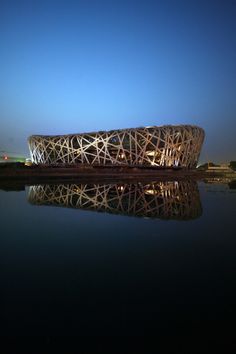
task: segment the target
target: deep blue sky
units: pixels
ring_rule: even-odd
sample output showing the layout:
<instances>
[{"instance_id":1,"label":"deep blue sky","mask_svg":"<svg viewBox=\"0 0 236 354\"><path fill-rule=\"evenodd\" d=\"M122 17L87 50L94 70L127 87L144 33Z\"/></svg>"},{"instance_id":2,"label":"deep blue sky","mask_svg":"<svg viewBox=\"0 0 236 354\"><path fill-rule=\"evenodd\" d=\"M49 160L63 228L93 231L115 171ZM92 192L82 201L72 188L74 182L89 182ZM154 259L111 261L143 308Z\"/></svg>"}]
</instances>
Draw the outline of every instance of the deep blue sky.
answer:
<instances>
[{"instance_id":1,"label":"deep blue sky","mask_svg":"<svg viewBox=\"0 0 236 354\"><path fill-rule=\"evenodd\" d=\"M21 153L28 153L26 138L32 134L60 134L130 127L170 124L193 124L202 126L206 132L206 139L200 161L211 160L220 161L236 159L236 1L198 0L174 1L115 1L89 0L85 1L1 0L0 7L0 150L17 151Z\"/></svg>"}]
</instances>

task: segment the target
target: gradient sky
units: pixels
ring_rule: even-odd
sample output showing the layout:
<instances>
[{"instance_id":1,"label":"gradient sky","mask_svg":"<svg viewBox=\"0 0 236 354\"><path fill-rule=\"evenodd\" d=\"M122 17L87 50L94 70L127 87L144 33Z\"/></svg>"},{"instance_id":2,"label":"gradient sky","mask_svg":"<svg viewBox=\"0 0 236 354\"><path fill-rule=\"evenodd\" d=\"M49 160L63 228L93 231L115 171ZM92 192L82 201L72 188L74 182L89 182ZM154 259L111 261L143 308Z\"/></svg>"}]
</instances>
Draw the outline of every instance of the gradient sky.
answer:
<instances>
[{"instance_id":1,"label":"gradient sky","mask_svg":"<svg viewBox=\"0 0 236 354\"><path fill-rule=\"evenodd\" d=\"M205 128L206 137L200 161L212 160L220 162L236 159L236 1L224 0L149 1L95 0L74 1L0 0L0 149L28 155L27 137L32 134L57 134L76 133L130 127L171 124L193 124Z\"/></svg>"}]
</instances>

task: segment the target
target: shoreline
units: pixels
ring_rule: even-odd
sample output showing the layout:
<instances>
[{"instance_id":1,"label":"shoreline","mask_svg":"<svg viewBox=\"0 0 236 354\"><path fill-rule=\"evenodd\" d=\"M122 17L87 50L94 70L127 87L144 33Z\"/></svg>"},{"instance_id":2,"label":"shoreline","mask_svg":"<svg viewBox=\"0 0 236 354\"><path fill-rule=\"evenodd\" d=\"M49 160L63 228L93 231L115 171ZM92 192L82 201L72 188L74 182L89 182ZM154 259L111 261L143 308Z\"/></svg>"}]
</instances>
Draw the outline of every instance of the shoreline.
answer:
<instances>
[{"instance_id":1,"label":"shoreline","mask_svg":"<svg viewBox=\"0 0 236 354\"><path fill-rule=\"evenodd\" d=\"M110 178L127 178L129 179L135 177L151 177L160 178L164 177L173 178L181 178L185 177L202 178L206 177L205 171L200 171L196 169L191 170L178 167L171 167L141 166L120 166L108 165L104 166L98 165L45 165L37 165L27 166L21 163L15 164L9 163L0 166L0 180L7 179L21 179L56 178L95 178L99 177ZM216 173L210 173L212 177ZM207 176L209 176L208 172Z\"/></svg>"},{"instance_id":2,"label":"shoreline","mask_svg":"<svg viewBox=\"0 0 236 354\"><path fill-rule=\"evenodd\" d=\"M226 179L236 180L236 172L228 173L205 171L196 169L190 170L182 168L177 168L173 167L169 168L134 166L102 166L80 165L73 166L69 165L52 166L38 165L26 166L23 164L15 164L9 163L0 166L0 189L4 188L10 191L13 186L18 190L22 190L25 186L35 184L51 184L80 182L81 183L93 183L104 182L109 183L128 182L126 183L142 181L178 181L191 179L197 181L203 181L208 179L221 180Z\"/></svg>"}]
</instances>

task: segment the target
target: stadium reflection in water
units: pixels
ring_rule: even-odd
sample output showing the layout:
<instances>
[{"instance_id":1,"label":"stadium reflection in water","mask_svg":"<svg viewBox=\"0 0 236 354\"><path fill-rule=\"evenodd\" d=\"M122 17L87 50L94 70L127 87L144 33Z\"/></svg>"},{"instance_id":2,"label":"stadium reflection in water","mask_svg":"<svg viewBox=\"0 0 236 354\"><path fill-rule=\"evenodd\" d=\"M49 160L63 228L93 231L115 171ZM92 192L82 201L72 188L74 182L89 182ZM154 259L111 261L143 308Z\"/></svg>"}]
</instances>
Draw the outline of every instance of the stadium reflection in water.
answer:
<instances>
[{"instance_id":1,"label":"stadium reflection in water","mask_svg":"<svg viewBox=\"0 0 236 354\"><path fill-rule=\"evenodd\" d=\"M174 181L139 183L104 183L94 184L90 183L86 184L51 184L31 186L29 190L28 199L30 203L38 205L57 206L118 214L133 216L167 219L184 220L194 219L200 217L202 213L202 208L197 183L191 180L186 181Z\"/></svg>"}]
</instances>

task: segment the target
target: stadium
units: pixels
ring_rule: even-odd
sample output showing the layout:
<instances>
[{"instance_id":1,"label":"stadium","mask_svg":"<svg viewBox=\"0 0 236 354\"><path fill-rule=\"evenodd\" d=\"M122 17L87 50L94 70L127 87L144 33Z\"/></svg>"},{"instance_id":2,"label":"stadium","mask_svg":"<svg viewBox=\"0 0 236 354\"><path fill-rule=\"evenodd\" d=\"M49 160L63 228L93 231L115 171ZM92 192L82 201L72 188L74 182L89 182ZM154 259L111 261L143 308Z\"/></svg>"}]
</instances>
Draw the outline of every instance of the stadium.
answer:
<instances>
[{"instance_id":1,"label":"stadium","mask_svg":"<svg viewBox=\"0 0 236 354\"><path fill-rule=\"evenodd\" d=\"M177 126L168 125L164 126L157 126L105 131L80 134L58 135L52 136L34 135L29 137L28 141L32 162L36 164L80 164L103 165L149 166L170 167L182 167L190 169L196 167L205 135L203 129L199 127L190 125L179 125Z\"/></svg>"}]
</instances>

